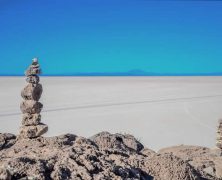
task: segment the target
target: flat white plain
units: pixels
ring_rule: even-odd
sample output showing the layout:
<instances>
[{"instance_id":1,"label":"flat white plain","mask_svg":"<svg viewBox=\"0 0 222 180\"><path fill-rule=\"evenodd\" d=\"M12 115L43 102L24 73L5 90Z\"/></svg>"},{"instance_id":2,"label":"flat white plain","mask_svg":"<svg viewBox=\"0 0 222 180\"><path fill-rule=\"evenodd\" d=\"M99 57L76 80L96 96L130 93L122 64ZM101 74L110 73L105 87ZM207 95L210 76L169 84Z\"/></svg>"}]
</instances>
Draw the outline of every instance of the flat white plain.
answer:
<instances>
[{"instance_id":1,"label":"flat white plain","mask_svg":"<svg viewBox=\"0 0 222 180\"><path fill-rule=\"evenodd\" d=\"M216 127L219 118L222 118L222 77L41 77L41 82L43 86L44 90L41 100L44 106L42 113L42 122L49 125L49 131L45 136L51 136L69 133L75 134L81 136L89 137L101 131L108 131L112 133L128 133L132 134L136 137L147 147L156 150L168 146L183 144L204 146L209 147L214 147L216 134ZM21 124L21 114L19 105L22 100L20 93L23 88L26 84L24 77L0 77L0 133L6 132L18 134L19 128Z\"/></svg>"}]
</instances>

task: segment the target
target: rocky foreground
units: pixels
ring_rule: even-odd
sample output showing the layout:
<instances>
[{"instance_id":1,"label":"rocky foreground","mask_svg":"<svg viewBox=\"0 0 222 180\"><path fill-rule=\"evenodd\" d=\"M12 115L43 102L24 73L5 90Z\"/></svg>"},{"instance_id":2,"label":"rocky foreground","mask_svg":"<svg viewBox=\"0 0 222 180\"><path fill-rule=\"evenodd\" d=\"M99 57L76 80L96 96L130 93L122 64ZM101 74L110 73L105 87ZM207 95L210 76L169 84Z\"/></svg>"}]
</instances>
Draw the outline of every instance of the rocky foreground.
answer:
<instances>
[{"instance_id":1,"label":"rocky foreground","mask_svg":"<svg viewBox=\"0 0 222 180\"><path fill-rule=\"evenodd\" d=\"M152 180L150 179L173 180L211 179L213 180L222 179L222 159L221 152L217 150L212 150L208 148L195 146L184 146L184 145L162 149L157 153L143 146L140 142L131 135L113 134L106 132L102 132L88 139L71 134L67 134L54 137L23 138L10 134L0 134L0 179L27 179L48 180L52 179L59 180L71 179L80 180L88 180L93 179L98 180L115 179Z\"/></svg>"}]
</instances>

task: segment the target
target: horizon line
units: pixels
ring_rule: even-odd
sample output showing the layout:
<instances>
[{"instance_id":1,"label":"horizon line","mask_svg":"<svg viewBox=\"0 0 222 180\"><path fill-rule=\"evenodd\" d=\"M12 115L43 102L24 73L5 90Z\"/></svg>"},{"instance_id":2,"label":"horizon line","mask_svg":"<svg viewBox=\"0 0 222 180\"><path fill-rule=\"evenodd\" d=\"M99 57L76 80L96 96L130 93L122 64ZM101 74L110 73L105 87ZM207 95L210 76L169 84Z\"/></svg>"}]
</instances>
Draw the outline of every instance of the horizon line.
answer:
<instances>
[{"instance_id":1,"label":"horizon line","mask_svg":"<svg viewBox=\"0 0 222 180\"><path fill-rule=\"evenodd\" d=\"M49 77L58 76L77 77L98 76L127 76L145 76L149 77L150 76L222 76L222 73L161 73L145 74L147 73L142 74L138 74L122 73L72 73L68 74L68 73L66 74L41 74L39 75L45 77L43 76ZM25 76L24 74L0 74L0 77L20 77Z\"/></svg>"}]
</instances>

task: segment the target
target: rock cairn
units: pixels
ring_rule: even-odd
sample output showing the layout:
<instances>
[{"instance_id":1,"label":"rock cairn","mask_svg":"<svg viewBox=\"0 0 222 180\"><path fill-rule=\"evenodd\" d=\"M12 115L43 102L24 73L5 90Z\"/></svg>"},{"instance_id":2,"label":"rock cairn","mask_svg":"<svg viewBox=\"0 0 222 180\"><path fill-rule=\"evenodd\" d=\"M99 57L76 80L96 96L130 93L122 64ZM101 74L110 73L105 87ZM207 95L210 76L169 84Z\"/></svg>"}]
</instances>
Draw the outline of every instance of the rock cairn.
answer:
<instances>
[{"instance_id":1,"label":"rock cairn","mask_svg":"<svg viewBox=\"0 0 222 180\"><path fill-rule=\"evenodd\" d=\"M221 119L217 122L219 123L217 131L217 132L216 147L220 149L221 151L222 149L222 119Z\"/></svg>"},{"instance_id":2,"label":"rock cairn","mask_svg":"<svg viewBox=\"0 0 222 180\"><path fill-rule=\"evenodd\" d=\"M40 66L37 58L34 58L32 63L25 72L26 78L28 85L22 90L21 95L24 100L21 104L20 108L23 114L22 121L22 126L20 129L20 137L25 138L34 138L38 137L42 135L48 131L48 126L42 123L41 122L41 117L40 113L43 107L43 105L39 102L38 102L41 96L43 90L41 84L39 84L39 76L38 76L41 72Z\"/></svg>"}]
</instances>

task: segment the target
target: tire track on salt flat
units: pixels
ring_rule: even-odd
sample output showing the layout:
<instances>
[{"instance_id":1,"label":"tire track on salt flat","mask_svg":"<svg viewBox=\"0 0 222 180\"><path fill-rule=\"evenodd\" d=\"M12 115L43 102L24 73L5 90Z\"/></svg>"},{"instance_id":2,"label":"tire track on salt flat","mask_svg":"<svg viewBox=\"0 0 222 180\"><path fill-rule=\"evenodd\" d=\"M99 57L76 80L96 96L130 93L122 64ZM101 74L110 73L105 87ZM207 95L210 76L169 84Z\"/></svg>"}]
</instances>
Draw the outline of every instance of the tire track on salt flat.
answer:
<instances>
[{"instance_id":1,"label":"tire track on salt flat","mask_svg":"<svg viewBox=\"0 0 222 180\"><path fill-rule=\"evenodd\" d=\"M63 107L48 109L42 111L42 113L58 111L64 111L80 109L98 108L106 107L119 106L127 105L144 104L160 103L177 102L184 101L188 101L199 100L207 98L207 99L209 98L222 97L222 94L218 94L220 95L214 95L198 96L192 97L174 98L162 99L139 101L124 102L112 103L94 104L77 106L71 107ZM4 113L0 114L0 117L4 117L20 115L22 113L18 112L14 112L16 113Z\"/></svg>"}]
</instances>

